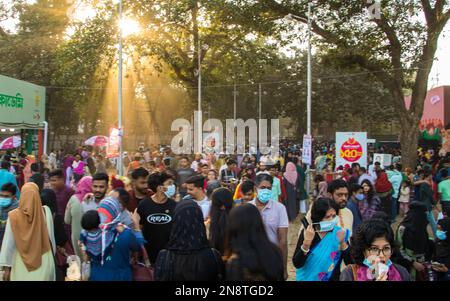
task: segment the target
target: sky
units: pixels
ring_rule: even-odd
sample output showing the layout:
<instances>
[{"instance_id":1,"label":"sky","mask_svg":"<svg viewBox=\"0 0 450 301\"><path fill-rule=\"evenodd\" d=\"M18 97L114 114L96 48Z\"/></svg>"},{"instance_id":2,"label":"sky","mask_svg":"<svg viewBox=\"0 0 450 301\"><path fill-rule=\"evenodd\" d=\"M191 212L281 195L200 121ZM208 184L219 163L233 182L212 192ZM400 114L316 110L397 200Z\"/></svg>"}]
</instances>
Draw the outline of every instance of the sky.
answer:
<instances>
[{"instance_id":1,"label":"sky","mask_svg":"<svg viewBox=\"0 0 450 301\"><path fill-rule=\"evenodd\" d=\"M435 58L436 59L429 77L429 88L445 85L450 85L450 22L444 30L439 40L438 47ZM17 21L18 20L6 20L0 24L9 30L13 30ZM10 3L14 0L0 0L6 3ZM27 2L31 3L35 2L35 0L27 0Z\"/></svg>"}]
</instances>

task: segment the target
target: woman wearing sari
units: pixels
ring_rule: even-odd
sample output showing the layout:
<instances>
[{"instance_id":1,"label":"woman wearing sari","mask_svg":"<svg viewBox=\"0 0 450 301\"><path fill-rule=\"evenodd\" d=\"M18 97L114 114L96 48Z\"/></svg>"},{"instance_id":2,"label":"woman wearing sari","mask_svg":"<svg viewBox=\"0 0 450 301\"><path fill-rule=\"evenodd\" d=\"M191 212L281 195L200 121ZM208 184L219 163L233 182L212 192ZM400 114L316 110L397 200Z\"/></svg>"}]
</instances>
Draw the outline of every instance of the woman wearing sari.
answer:
<instances>
[{"instance_id":1,"label":"woman wearing sari","mask_svg":"<svg viewBox=\"0 0 450 301\"><path fill-rule=\"evenodd\" d=\"M348 245L350 232L337 226L338 222L339 207L333 199L321 198L314 202L311 211L311 216L312 224L309 225L305 217L302 221L304 228L301 232L293 258L293 264L297 268L296 277L297 281L338 281L340 274L340 267L343 260L347 264L352 262Z\"/></svg>"},{"instance_id":2,"label":"woman wearing sari","mask_svg":"<svg viewBox=\"0 0 450 301\"><path fill-rule=\"evenodd\" d=\"M55 247L52 216L51 210L46 206L42 206L38 186L34 183L26 183L23 187L21 193L21 200L18 208L10 212L6 227L5 235L0 253L0 266L7 267L3 280L20 281L55 281L55 268L54 257Z\"/></svg>"}]
</instances>

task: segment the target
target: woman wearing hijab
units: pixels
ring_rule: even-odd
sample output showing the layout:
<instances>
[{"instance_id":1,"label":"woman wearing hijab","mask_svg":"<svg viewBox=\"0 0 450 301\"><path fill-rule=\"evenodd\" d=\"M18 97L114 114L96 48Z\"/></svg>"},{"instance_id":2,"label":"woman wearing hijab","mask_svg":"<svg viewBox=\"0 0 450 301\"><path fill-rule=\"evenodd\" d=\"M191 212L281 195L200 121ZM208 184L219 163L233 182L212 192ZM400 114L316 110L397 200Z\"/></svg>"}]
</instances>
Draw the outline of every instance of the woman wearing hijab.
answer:
<instances>
[{"instance_id":1,"label":"woman wearing hijab","mask_svg":"<svg viewBox=\"0 0 450 301\"><path fill-rule=\"evenodd\" d=\"M72 247L74 248L75 254L81 258L82 253L78 245L78 241L80 236L81 230L81 222L82 216L85 211L86 206L84 201L85 195L92 192L92 177L88 176L84 177L79 181L75 194L70 198L65 211L64 222L72 227L70 233Z\"/></svg>"},{"instance_id":2,"label":"woman wearing hijab","mask_svg":"<svg viewBox=\"0 0 450 301\"><path fill-rule=\"evenodd\" d=\"M309 210L308 201L307 203L308 196L307 192L305 188L306 177L307 177L306 173L306 169L303 163L299 161L299 157L293 157L292 161L296 167L298 176L298 183L297 185L298 197L300 201L300 213L305 214Z\"/></svg>"},{"instance_id":3,"label":"woman wearing hijab","mask_svg":"<svg viewBox=\"0 0 450 301\"><path fill-rule=\"evenodd\" d=\"M7 267L3 280L20 281L55 281L55 267L54 256L55 248L52 215L51 210L46 206L42 206L38 186L33 183L26 183L23 187L21 193L21 199L18 208L10 212L6 227L5 235L0 253L0 266Z\"/></svg>"},{"instance_id":4,"label":"woman wearing hijab","mask_svg":"<svg viewBox=\"0 0 450 301\"><path fill-rule=\"evenodd\" d=\"M159 252L155 265L155 280L160 281L219 281L222 277L224 268L220 253L216 250L209 247L202 211L195 201L188 200L184 200L176 206L174 213L174 219L170 237L167 247Z\"/></svg>"},{"instance_id":5,"label":"woman wearing hijab","mask_svg":"<svg viewBox=\"0 0 450 301\"><path fill-rule=\"evenodd\" d=\"M284 184L286 188L287 197L284 203L286 207L288 216L290 222L295 219L299 211L299 206L297 200L297 188L299 184L299 179L296 167L294 163L288 161L286 168L283 178Z\"/></svg>"},{"instance_id":6,"label":"woman wearing hijab","mask_svg":"<svg viewBox=\"0 0 450 301\"><path fill-rule=\"evenodd\" d=\"M432 265L433 270L437 271L437 277L439 281L450 281L450 275L449 271L450 265L450 217L447 217L438 221L436 236L437 236L433 258Z\"/></svg>"},{"instance_id":7,"label":"woman wearing hijab","mask_svg":"<svg viewBox=\"0 0 450 301\"><path fill-rule=\"evenodd\" d=\"M141 245L133 231L125 226L119 223L121 210L119 201L111 197L107 197L101 201L97 211L93 210L86 212L83 216L82 220L83 230L80 237L81 242L91 263L91 268L90 281L132 281L132 271L130 261L131 253L141 250Z\"/></svg>"},{"instance_id":8,"label":"woman wearing hijab","mask_svg":"<svg viewBox=\"0 0 450 301\"><path fill-rule=\"evenodd\" d=\"M429 261L431 254L430 242L427 230L428 221L427 216L427 207L421 202L415 201L410 204L410 209L402 222L401 222L397 231L396 239L400 246L400 251L403 257L410 262L410 269L411 279L420 280L425 269L424 262Z\"/></svg>"}]
</instances>

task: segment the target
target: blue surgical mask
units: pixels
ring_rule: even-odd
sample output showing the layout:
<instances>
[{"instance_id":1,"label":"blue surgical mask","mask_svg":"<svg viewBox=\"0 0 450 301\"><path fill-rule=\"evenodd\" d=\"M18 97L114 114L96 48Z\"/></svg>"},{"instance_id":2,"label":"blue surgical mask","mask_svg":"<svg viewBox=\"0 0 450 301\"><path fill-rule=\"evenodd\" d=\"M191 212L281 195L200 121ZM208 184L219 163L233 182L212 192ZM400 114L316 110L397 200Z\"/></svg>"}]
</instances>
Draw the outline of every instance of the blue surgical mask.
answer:
<instances>
[{"instance_id":1,"label":"blue surgical mask","mask_svg":"<svg viewBox=\"0 0 450 301\"><path fill-rule=\"evenodd\" d=\"M164 192L167 197L170 198L174 196L176 192L176 186L173 184L172 184L167 187L167 191Z\"/></svg>"},{"instance_id":2,"label":"blue surgical mask","mask_svg":"<svg viewBox=\"0 0 450 301\"><path fill-rule=\"evenodd\" d=\"M1 199L0 197L0 207L2 208L6 208L10 206L12 202L12 198L6 198L2 197Z\"/></svg>"},{"instance_id":3,"label":"blue surgical mask","mask_svg":"<svg viewBox=\"0 0 450 301\"><path fill-rule=\"evenodd\" d=\"M263 189L258 189L257 193L257 197L260 202L265 204L266 203L271 199L272 195L272 191L270 189L266 189L267 188Z\"/></svg>"},{"instance_id":4,"label":"blue surgical mask","mask_svg":"<svg viewBox=\"0 0 450 301\"><path fill-rule=\"evenodd\" d=\"M356 194L355 196L356 200L361 201L363 201L365 196L363 195L365 194Z\"/></svg>"},{"instance_id":5,"label":"blue surgical mask","mask_svg":"<svg viewBox=\"0 0 450 301\"><path fill-rule=\"evenodd\" d=\"M446 237L446 232L441 230L437 230L436 233L436 237L440 240L446 240L447 236Z\"/></svg>"},{"instance_id":6,"label":"blue surgical mask","mask_svg":"<svg viewBox=\"0 0 450 301\"><path fill-rule=\"evenodd\" d=\"M325 232L332 231L337 224L338 222L338 217L336 216L333 220L327 221L322 221L318 224L320 224L320 230L317 232Z\"/></svg>"}]
</instances>

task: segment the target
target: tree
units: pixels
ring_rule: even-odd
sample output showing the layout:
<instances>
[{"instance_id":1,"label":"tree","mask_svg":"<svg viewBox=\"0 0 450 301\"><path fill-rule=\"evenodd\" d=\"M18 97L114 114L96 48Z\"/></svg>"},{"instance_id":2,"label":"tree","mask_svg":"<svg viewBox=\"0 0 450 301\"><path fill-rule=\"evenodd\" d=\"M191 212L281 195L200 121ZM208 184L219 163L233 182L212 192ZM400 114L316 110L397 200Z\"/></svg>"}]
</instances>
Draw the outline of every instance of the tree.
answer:
<instances>
[{"instance_id":1,"label":"tree","mask_svg":"<svg viewBox=\"0 0 450 301\"><path fill-rule=\"evenodd\" d=\"M367 1L318 0L314 2L314 19L312 29L317 38L316 43L326 46L335 59L346 65L356 65L368 71L381 82L391 95L401 130L400 138L404 165L414 167L417 155L419 124L422 114L428 86L428 77L432 67L439 37L450 17L450 9L448 1L444 0L409 0L381 1L380 6ZM307 1L291 0L268 0L259 2L229 1L230 9L248 14L275 26L281 26L276 21L291 13L306 19ZM412 101L409 109L405 108L404 97L406 91L411 91ZM368 11L375 12L372 17L368 17Z\"/></svg>"}]
</instances>

